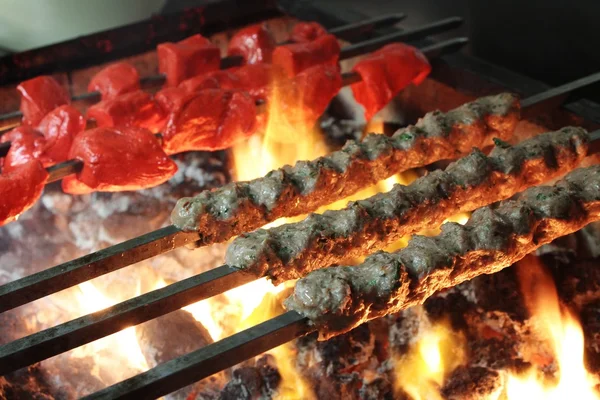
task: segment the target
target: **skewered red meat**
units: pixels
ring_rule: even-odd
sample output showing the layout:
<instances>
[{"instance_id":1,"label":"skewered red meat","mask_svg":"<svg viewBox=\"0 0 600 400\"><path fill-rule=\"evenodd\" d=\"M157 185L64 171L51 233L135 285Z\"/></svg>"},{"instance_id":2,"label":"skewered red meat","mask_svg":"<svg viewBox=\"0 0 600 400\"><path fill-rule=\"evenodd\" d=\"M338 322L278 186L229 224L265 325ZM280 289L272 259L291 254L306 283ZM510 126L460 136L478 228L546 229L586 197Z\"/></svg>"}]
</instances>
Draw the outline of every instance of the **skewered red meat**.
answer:
<instances>
[{"instance_id":1,"label":"skewered red meat","mask_svg":"<svg viewBox=\"0 0 600 400\"><path fill-rule=\"evenodd\" d=\"M31 160L10 171L3 170L0 176L0 203L0 226L12 221L23 212L31 207L40 197L48 177L48 174L41 164L41 163L35 160Z\"/></svg>"},{"instance_id":2,"label":"skewered red meat","mask_svg":"<svg viewBox=\"0 0 600 400\"><path fill-rule=\"evenodd\" d=\"M268 91L269 87L273 81L273 74L274 70L272 64L249 64L235 70L235 74L239 81L239 88L242 90L247 91L254 100L264 100Z\"/></svg>"},{"instance_id":3,"label":"skewered red meat","mask_svg":"<svg viewBox=\"0 0 600 400\"><path fill-rule=\"evenodd\" d=\"M161 109L154 100L151 95L143 91L139 91L123 94L109 100L104 100L90 107L87 112L87 117L95 119L98 127L133 126L141 127L149 129L154 132L158 132L164 125L165 116Z\"/></svg>"},{"instance_id":4,"label":"skewered red meat","mask_svg":"<svg viewBox=\"0 0 600 400\"><path fill-rule=\"evenodd\" d=\"M250 26L239 31L233 36L229 43L228 50L228 55L238 55L243 57L246 64L270 63L272 58L272 53L276 46L275 40L265 24L258 24Z\"/></svg>"},{"instance_id":5,"label":"skewered red meat","mask_svg":"<svg viewBox=\"0 0 600 400\"><path fill-rule=\"evenodd\" d=\"M322 64L314 66L303 71L293 78L276 83L268 94L267 102L274 101L278 103L277 110L280 118L284 118L292 126L312 127L317 121L320 116L324 113L330 102L337 94L342 86L342 79L337 65Z\"/></svg>"},{"instance_id":6,"label":"skewered red meat","mask_svg":"<svg viewBox=\"0 0 600 400\"><path fill-rule=\"evenodd\" d=\"M231 90L240 89L240 80L235 74L227 70L219 70L206 73L186 80L181 83L177 86L191 93L198 92L205 89L220 89Z\"/></svg>"},{"instance_id":7,"label":"skewered red meat","mask_svg":"<svg viewBox=\"0 0 600 400\"><path fill-rule=\"evenodd\" d=\"M170 154L194 150L217 150L227 148L249 136L254 132L256 123L256 107L254 101L247 93L226 91L218 89L208 89L200 92L177 112L172 113L163 135L165 151Z\"/></svg>"},{"instance_id":8,"label":"skewered red meat","mask_svg":"<svg viewBox=\"0 0 600 400\"><path fill-rule=\"evenodd\" d=\"M293 28L290 36L290 40L296 43L300 43L309 42L313 41L320 37L324 36L328 34L327 30L321 25L315 22L298 22Z\"/></svg>"},{"instance_id":9,"label":"skewered red meat","mask_svg":"<svg viewBox=\"0 0 600 400\"><path fill-rule=\"evenodd\" d=\"M66 105L57 108L48 113L36 128L44 135L45 140L44 153L45 162L53 164L66 161L73 141L76 136L85 130L86 126L86 122L82 114L72 106Z\"/></svg>"},{"instance_id":10,"label":"skewered red meat","mask_svg":"<svg viewBox=\"0 0 600 400\"><path fill-rule=\"evenodd\" d=\"M34 126L38 124L45 115L57 107L63 105L70 103L70 97L68 92L54 79L48 76L40 76L20 83L17 88L21 95L21 100L20 109L23 114L23 124Z\"/></svg>"},{"instance_id":11,"label":"skewered red meat","mask_svg":"<svg viewBox=\"0 0 600 400\"><path fill-rule=\"evenodd\" d=\"M122 94L135 91L140 90L139 74L135 68L129 64L124 62L119 62L111 65L104 68L93 77L87 88L89 92L97 91L101 93L102 100L106 100L114 98Z\"/></svg>"},{"instance_id":12,"label":"skewered red meat","mask_svg":"<svg viewBox=\"0 0 600 400\"><path fill-rule=\"evenodd\" d=\"M120 191L137 190L152 187L163 183L175 174L177 166L163 151L157 138L147 129L136 127L118 128L97 128L85 131L76 137L70 152L69 157L83 162L83 168L81 172L63 179L63 189L66 193L79 194L88 193L93 190L102 191Z\"/></svg>"},{"instance_id":13,"label":"skewered red meat","mask_svg":"<svg viewBox=\"0 0 600 400\"><path fill-rule=\"evenodd\" d=\"M45 147L46 142L44 136L38 131L28 126L20 126L1 136L1 142L11 141L11 145L3 163L3 172L8 172L19 168L23 165L33 160L37 160L41 158Z\"/></svg>"},{"instance_id":14,"label":"skewered red meat","mask_svg":"<svg viewBox=\"0 0 600 400\"><path fill-rule=\"evenodd\" d=\"M311 42L295 43L278 46L273 53L273 65L279 68L289 77L293 77L306 69L316 65L325 64L337 66L340 52L340 47L335 36L328 34L318 38Z\"/></svg>"},{"instance_id":15,"label":"skewered red meat","mask_svg":"<svg viewBox=\"0 0 600 400\"><path fill-rule=\"evenodd\" d=\"M167 86L176 86L184 80L199 75L220 69L220 52L219 48L213 45L205 38L198 34L176 43L170 43L170 42L159 44L157 48L159 67L159 71L167 75Z\"/></svg>"},{"instance_id":16,"label":"skewered red meat","mask_svg":"<svg viewBox=\"0 0 600 400\"><path fill-rule=\"evenodd\" d=\"M170 87L162 89L156 93L154 98L156 102L166 115L170 115L171 113L179 111L183 106L198 94L195 92L191 92L181 87Z\"/></svg>"},{"instance_id":17,"label":"skewered red meat","mask_svg":"<svg viewBox=\"0 0 600 400\"><path fill-rule=\"evenodd\" d=\"M368 121L391 101L398 93L411 83L417 85L421 83L431 71L431 67L426 57L416 48L400 43L394 43L384 47L377 51L372 53L360 61L352 69L361 76L362 80L351 86L355 98L365 109L365 116Z\"/></svg>"}]
</instances>

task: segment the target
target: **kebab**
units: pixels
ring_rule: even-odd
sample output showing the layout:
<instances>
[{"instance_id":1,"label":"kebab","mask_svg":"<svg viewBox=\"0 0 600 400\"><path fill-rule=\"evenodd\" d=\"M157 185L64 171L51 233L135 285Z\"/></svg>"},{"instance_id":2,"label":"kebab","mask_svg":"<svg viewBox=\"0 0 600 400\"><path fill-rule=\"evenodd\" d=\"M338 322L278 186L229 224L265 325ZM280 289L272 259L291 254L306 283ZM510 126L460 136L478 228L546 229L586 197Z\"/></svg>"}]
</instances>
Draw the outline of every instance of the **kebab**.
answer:
<instances>
[{"instance_id":1,"label":"kebab","mask_svg":"<svg viewBox=\"0 0 600 400\"><path fill-rule=\"evenodd\" d=\"M51 268L34 275L25 280L19 280L0 288L0 310L5 310L45 296L55 290L64 289L81 282L116 270L185 245L200 246L228 239L242 232L257 229L278 216L274 211L254 206L249 210L255 213L251 215L241 214L240 201L236 212L216 207L237 195L235 184L230 184L220 190L202 193L189 201L199 206L206 202L207 207L189 211L187 201L179 201L172 218L178 225L170 225L124 242ZM400 150L387 148L387 151L402 153L402 148L407 148L407 154L413 154L415 164L419 159L424 163L429 162L429 153L436 152L442 156L439 149L448 149L450 158L460 156L446 141L450 136L438 134L452 127L447 121L458 121L459 111L473 109L481 116L482 121L472 118L469 124L459 124L451 131L455 134L453 143L463 143L465 154L475 143L467 144L474 126L476 132L495 119L482 114L483 109L478 103L490 105L491 97L483 100L468 104L451 112L454 117L449 119L439 112L431 113L427 120L440 122L446 128L432 131L433 135L425 142L426 131L412 126L405 129L418 133L415 141L403 131L398 132L393 141L402 145ZM362 145L351 143L344 149L329 156L333 160L345 161L364 177L367 169L381 157L389 157L387 152L381 153L374 146L371 152L359 153ZM564 94L597 80L599 73L564 85L525 99L521 103L530 106ZM232 277L232 282L219 282L219 290L225 290L242 284L244 279L253 280L252 274L248 274L249 278L243 278L235 268L228 267L222 270L216 269L217 278L208 279L206 285L210 286L221 278ZM306 211L301 211L293 206L285 212L296 211L300 214L312 212L327 201L333 201L329 193L326 199L314 198L315 204L308 206ZM284 171L274 171L267 177L247 182L247 187L269 186L272 176L282 175ZM381 174L383 178L396 173L402 167L397 163L388 163L393 172L385 173L386 164L381 163L374 173ZM496 128L512 124L516 110L512 109L505 122L499 114L495 118ZM350 180L336 199L341 199L360 188L347 190L346 186L367 184L363 182ZM306 203L305 197L301 194L288 190L292 200L297 199L298 204ZM514 104L515 96L505 94L497 96L508 101L505 105ZM278 200L280 213L286 203L284 197ZM77 163L72 163L70 173L76 172L79 168ZM490 132L479 134L490 138L494 136L490 126ZM421 122L422 127L434 127L436 124ZM62 166L57 177L66 175L65 170ZM222 211L226 211L232 218L226 220ZM351 179L351 174L340 174L345 179ZM69 279L64 278L64 271L69 271ZM240 224L248 226L248 230L239 228ZM498 113L498 107L492 107L493 112ZM376 144L379 139L375 137L371 141ZM213 221L215 225L211 226L207 221ZM207 233L201 231L206 225ZM245 204L251 204L249 199Z\"/></svg>"},{"instance_id":2,"label":"kebab","mask_svg":"<svg viewBox=\"0 0 600 400\"><path fill-rule=\"evenodd\" d=\"M425 175L408 186L396 185L390 192L378 194L367 199L349 203L345 209L310 215L300 222L242 234L233 241L227 250L225 264L249 272L258 278L266 276L276 285L288 280L301 278L310 272L328 265L337 264L350 257L363 256L384 248L406 235L411 235L423 229L437 228L447 218L459 212L468 212L488 204L506 199L528 187L546 182L576 168L588 152L588 134L583 128L566 127L558 131L541 134L513 147L499 140L489 156L476 149L466 156L449 165L445 170L438 170Z\"/></svg>"},{"instance_id":3,"label":"kebab","mask_svg":"<svg viewBox=\"0 0 600 400\"><path fill-rule=\"evenodd\" d=\"M474 212L465 227L452 223L444 224L440 235L435 238L415 236L407 248L397 253L390 254L379 252L370 256L361 267L335 267L316 270L297 282L294 294L287 302L290 312L221 341L217 345L186 356L186 361L178 360L175 368L172 364L166 373L177 373L183 365L198 370L197 380L313 330L320 329L325 337L351 329L362 322L422 301L434 291L453 285L482 273L488 273L509 265L535 248L560 236L579 229L589 222L600 219L600 165L570 173L565 180L552 187L534 187L529 189L516 201L506 201L500 205L481 208ZM178 282L106 309L29 336L0 348L0 374L60 353L119 330L123 326L135 325L256 279L255 273L225 265L202 274ZM481 198L490 192L489 183L500 183L499 190L509 197L511 183L523 187L525 180L533 184L563 172L570 165L576 165L587 144L585 132L578 128L566 128L557 132L546 134L543 140L531 139L528 145L501 149L488 161L505 162L508 173L496 172L482 174L468 167L462 176L457 170L465 171L465 163L457 163L450 169L462 190ZM440 201L434 204L424 199L432 210L447 198L437 186L428 192ZM0 287L0 307L6 307L4 302L14 303L15 299ZM318 229L326 231L343 223L330 220ZM28 277L29 282L37 282L38 288L44 288L35 276ZM559 150L552 166L552 157L545 159L555 149ZM593 141L600 139L600 131L590 134ZM75 272L70 266L64 266L70 276ZM213 361L218 359L226 363L216 367ZM384 231L388 222L380 218ZM470 271L469 263L477 266ZM561 144L551 144L557 138ZM376 196L371 204L381 199ZM533 150L537 156L527 154Z\"/></svg>"},{"instance_id":4,"label":"kebab","mask_svg":"<svg viewBox=\"0 0 600 400\"><path fill-rule=\"evenodd\" d=\"M202 148L216 149L230 146L236 137L250 135L254 130L256 115L249 111L255 111L254 105L246 94L233 92L224 92L219 89L208 89L199 92L188 101L185 93L180 103L184 104L179 111L173 111L162 136L164 149L170 154L177 152ZM132 166L131 170L122 168L122 164L115 166L99 166L98 160L106 162L118 160L114 157L101 157L91 166L82 168L92 171L105 168L113 172L111 174L101 173L97 175L80 172L86 154L88 163L92 160L94 152L91 148L100 149L118 148L118 146L90 146L90 142L103 140L96 130L83 145L89 151L73 151L69 153L73 160L51 167L48 181L53 181L78 172L78 177L71 177L63 182L63 190L68 193L77 194L89 193L94 190L109 190L114 191L148 187L164 182L176 172L172 163L168 165L155 164L153 173L148 173L149 161L165 160L162 154L147 158L141 167ZM341 86L340 74L331 66L316 66L300 73L288 83L282 101L294 101L298 90L309 90L327 89L332 98ZM120 142L124 149L128 147L127 138L123 133L134 132L133 136L145 140L134 141L139 154L146 154L138 147L142 143L146 143L150 146L148 151L152 153L155 144L148 134L138 135L139 131L130 127L112 128L111 142ZM329 100L327 96L312 96L321 101L305 102L308 109L320 108L317 112L305 113L303 118L316 118L325 108ZM144 106L145 99L132 108L136 114L145 113L155 114L153 110ZM19 147L25 141L20 141L8 151L7 159L12 159L11 153L25 152L29 148ZM99 103L114 102L123 96L137 96L140 91L125 94ZM177 93L169 97L165 96L164 103L177 104ZM146 171L145 177L137 180L131 175L133 171ZM6 221L13 219L15 214L0 215L0 220ZM219 121L218 126L197 122L206 120ZM108 126L114 125L111 121ZM124 183L129 179L129 184Z\"/></svg>"}]
</instances>

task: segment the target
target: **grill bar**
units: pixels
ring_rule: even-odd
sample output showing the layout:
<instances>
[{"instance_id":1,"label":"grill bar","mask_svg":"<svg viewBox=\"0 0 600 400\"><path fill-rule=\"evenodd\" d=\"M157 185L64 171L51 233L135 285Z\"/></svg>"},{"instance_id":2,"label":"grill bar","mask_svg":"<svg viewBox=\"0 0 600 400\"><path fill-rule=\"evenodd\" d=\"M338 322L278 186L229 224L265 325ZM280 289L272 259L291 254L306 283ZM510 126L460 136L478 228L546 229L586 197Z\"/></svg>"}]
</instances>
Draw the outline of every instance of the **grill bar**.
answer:
<instances>
[{"instance_id":1,"label":"grill bar","mask_svg":"<svg viewBox=\"0 0 600 400\"><path fill-rule=\"evenodd\" d=\"M7 284L0 287L0 312L6 311L64 289L105 274L193 242L198 239L198 232L182 232L172 225L130 240L70 261ZM457 38L435 44L422 49L423 53L429 56L430 52L439 57L447 52L454 52L468 41L464 38ZM76 161L68 167L74 173L80 162ZM52 174L55 178L60 175L55 169ZM137 250L140 245L144 245L144 251ZM59 164L53 168L60 170Z\"/></svg>"},{"instance_id":2,"label":"grill bar","mask_svg":"<svg viewBox=\"0 0 600 400\"><path fill-rule=\"evenodd\" d=\"M141 398L156 398L188 385L287 342L310 333L312 329L308 324L308 319L295 312L287 312L279 316L193 352L160 365L148 371L85 397L88 400L97 400Z\"/></svg>"},{"instance_id":3,"label":"grill bar","mask_svg":"<svg viewBox=\"0 0 600 400\"><path fill-rule=\"evenodd\" d=\"M217 268L121 303L97 313L88 315L42 331L15 341L0 347L0 375L72 349L106 335L117 332L125 327L138 324L188 305L234 288L256 279L256 275L224 265ZM600 131L591 132L592 139L600 139Z\"/></svg>"},{"instance_id":4,"label":"grill bar","mask_svg":"<svg viewBox=\"0 0 600 400\"><path fill-rule=\"evenodd\" d=\"M341 26L330 30L329 33L342 37L355 36L358 34L367 32L393 25L405 19L406 15L402 13L386 15L363 20L359 22ZM221 61L220 69L225 69L241 65L244 59L239 56L226 56ZM166 77L162 74L159 74L142 78L139 80L143 86L150 85L155 86L164 83ZM100 97L100 93L96 91L80 94L71 98L72 101L89 100L99 101ZM23 115L21 111L18 110L0 115L0 122L22 117ZM443 25L434 29L451 29L445 25Z\"/></svg>"},{"instance_id":5,"label":"grill bar","mask_svg":"<svg viewBox=\"0 0 600 400\"><path fill-rule=\"evenodd\" d=\"M563 95L571 93L576 90L590 85L600 81L600 72L598 72L576 80L532 96L526 99L521 102L522 107L525 108L542 103L551 99L554 99Z\"/></svg>"}]
</instances>

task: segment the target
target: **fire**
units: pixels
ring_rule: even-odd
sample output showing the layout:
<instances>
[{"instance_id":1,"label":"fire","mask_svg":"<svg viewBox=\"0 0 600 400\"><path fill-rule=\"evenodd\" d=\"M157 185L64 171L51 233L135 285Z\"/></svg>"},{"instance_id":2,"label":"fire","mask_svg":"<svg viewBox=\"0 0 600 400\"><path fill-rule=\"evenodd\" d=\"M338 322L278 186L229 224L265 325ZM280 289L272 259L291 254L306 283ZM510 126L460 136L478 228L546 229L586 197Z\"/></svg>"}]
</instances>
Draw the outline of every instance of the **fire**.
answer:
<instances>
[{"instance_id":1,"label":"fire","mask_svg":"<svg viewBox=\"0 0 600 400\"><path fill-rule=\"evenodd\" d=\"M530 256L519 263L517 269L523 293L528 307L532 312L537 333L551 345L558 368L558 383L546 382L531 371L523 375L509 374L506 387L507 399L513 400L539 398L550 399L564 399L569 398L595 400L600 399L600 395L594 388L598 382L586 371L584 363L584 335L580 324L572 313L561 305L551 276L545 271L536 257Z\"/></svg>"},{"instance_id":2,"label":"fire","mask_svg":"<svg viewBox=\"0 0 600 400\"><path fill-rule=\"evenodd\" d=\"M395 357L395 389L404 391L414 400L441 400L440 389L444 381L445 376L465 360L464 348L465 340L462 334L454 332L447 321L443 321L430 327L409 350L407 354L400 357Z\"/></svg>"}]
</instances>

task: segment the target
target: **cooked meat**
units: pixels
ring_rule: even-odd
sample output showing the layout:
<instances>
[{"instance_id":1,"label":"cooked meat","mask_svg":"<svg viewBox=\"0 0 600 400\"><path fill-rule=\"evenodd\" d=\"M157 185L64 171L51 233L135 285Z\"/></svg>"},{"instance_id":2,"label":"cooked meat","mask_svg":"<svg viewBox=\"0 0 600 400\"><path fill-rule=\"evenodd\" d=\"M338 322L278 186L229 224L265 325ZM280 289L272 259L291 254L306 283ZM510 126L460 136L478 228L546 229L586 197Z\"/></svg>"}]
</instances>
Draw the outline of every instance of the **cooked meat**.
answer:
<instances>
[{"instance_id":1,"label":"cooked meat","mask_svg":"<svg viewBox=\"0 0 600 400\"><path fill-rule=\"evenodd\" d=\"M118 191L137 190L151 187L161 184L173 176L177 170L177 166L164 152L157 138L148 130L136 127L122 127L120 128L96 128L83 132L76 137L70 150L69 157L83 162L83 169L75 175L71 175L63 179L62 184L63 189L66 193L79 194L89 193L95 190L100 191Z\"/></svg>"},{"instance_id":2,"label":"cooked meat","mask_svg":"<svg viewBox=\"0 0 600 400\"><path fill-rule=\"evenodd\" d=\"M301 21L295 24L290 35L290 39L292 42L299 43L310 42L328 34L327 30L321 25L315 22L305 22Z\"/></svg>"},{"instance_id":3,"label":"cooked meat","mask_svg":"<svg viewBox=\"0 0 600 400\"><path fill-rule=\"evenodd\" d=\"M299 73L311 67L323 64L337 66L341 49L335 35L326 34L308 42L293 43L277 46L273 52L272 57L272 62L275 67L279 69L290 79Z\"/></svg>"},{"instance_id":4,"label":"cooked meat","mask_svg":"<svg viewBox=\"0 0 600 400\"><path fill-rule=\"evenodd\" d=\"M70 103L70 98L66 89L59 84L56 80L49 76L41 76L22 82L16 88L20 92L21 98L20 110L23 114L23 124L27 125L36 126L42 119L45 115L57 107L63 105Z\"/></svg>"},{"instance_id":5,"label":"cooked meat","mask_svg":"<svg viewBox=\"0 0 600 400\"><path fill-rule=\"evenodd\" d=\"M45 144L44 155L48 164L54 164L68 160L68 154L75 137L85 130L86 126L86 121L82 114L75 108L69 105L63 105L51 111L42 119L37 128L44 136Z\"/></svg>"},{"instance_id":6,"label":"cooked meat","mask_svg":"<svg viewBox=\"0 0 600 400\"><path fill-rule=\"evenodd\" d=\"M87 87L88 92L99 91L103 100L108 100L123 94L135 91L140 90L140 78L136 68L125 62L118 62L109 65L98 72L91 80Z\"/></svg>"},{"instance_id":7,"label":"cooked meat","mask_svg":"<svg viewBox=\"0 0 600 400\"><path fill-rule=\"evenodd\" d=\"M237 32L231 39L228 46L228 55L235 55L242 56L246 64L271 63L272 54L276 46L275 40L265 23L261 23L247 27Z\"/></svg>"},{"instance_id":8,"label":"cooked meat","mask_svg":"<svg viewBox=\"0 0 600 400\"><path fill-rule=\"evenodd\" d=\"M259 277L267 276L277 284L287 280L299 278L316 269L342 262L345 258L363 256L390 245L405 235L411 235L423 229L436 228L447 218L458 212L469 211L510 197L528 187L546 182L576 168L587 154L588 135L584 129L570 127L540 135L513 147L500 142L488 157L476 149L468 155L449 165L445 171L438 170L420 178L408 186L397 185L389 192L376 195L368 199L351 203L344 209L311 215L302 221L269 229L263 229L240 235L227 249L226 261L228 265L247 270Z\"/></svg>"},{"instance_id":9,"label":"cooked meat","mask_svg":"<svg viewBox=\"0 0 600 400\"><path fill-rule=\"evenodd\" d=\"M600 219L600 165L575 170L553 186L532 187L521 194L518 199L505 201L495 206L487 206L476 210L466 224L448 223L442 225L442 232L436 237L415 236L404 249L394 253L378 252L367 258L363 264L356 266L339 266L317 270L297 282L293 294L285 302L285 307L308 317L319 329L322 340L350 330L366 321L396 312L422 302L438 290L451 287L480 275L493 273L509 266L537 248L561 236L577 231L589 223Z\"/></svg>"},{"instance_id":10,"label":"cooked meat","mask_svg":"<svg viewBox=\"0 0 600 400\"><path fill-rule=\"evenodd\" d=\"M200 230L203 243L221 242L241 233L254 230L281 217L305 214L315 210L320 206L347 197L361 189L402 171L431 163L441 159L451 159L470 152L473 146L482 146L490 143L493 137L505 139L511 136L519 118L519 105L516 97L508 93L495 96L486 97L464 105L448 113L434 112L427 115L415 125L397 131L392 137L370 133L362 143L348 142L341 150L311 161L300 161L294 167L288 166L270 172L264 177L246 182L231 183L213 191L205 191L194 197L180 199L172 213L172 222L182 230Z\"/></svg>"},{"instance_id":11,"label":"cooked meat","mask_svg":"<svg viewBox=\"0 0 600 400\"><path fill-rule=\"evenodd\" d=\"M430 74L431 67L425 55L417 48L401 43L394 43L385 46L363 58L351 69L360 75L361 81L351 86L354 97L365 109L365 117L368 122L374 115L382 109L402 90L412 83L418 85Z\"/></svg>"},{"instance_id":12,"label":"cooked meat","mask_svg":"<svg viewBox=\"0 0 600 400\"><path fill-rule=\"evenodd\" d=\"M48 177L48 173L37 160L31 160L9 171L4 170L0 176L0 208L0 226L17 219L16 218L22 213L31 207L38 200L42 193Z\"/></svg>"}]
</instances>

